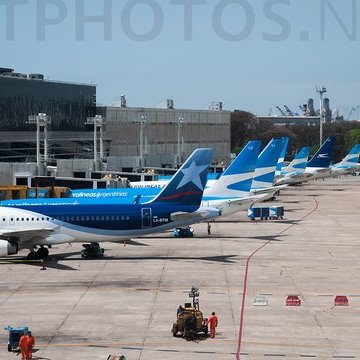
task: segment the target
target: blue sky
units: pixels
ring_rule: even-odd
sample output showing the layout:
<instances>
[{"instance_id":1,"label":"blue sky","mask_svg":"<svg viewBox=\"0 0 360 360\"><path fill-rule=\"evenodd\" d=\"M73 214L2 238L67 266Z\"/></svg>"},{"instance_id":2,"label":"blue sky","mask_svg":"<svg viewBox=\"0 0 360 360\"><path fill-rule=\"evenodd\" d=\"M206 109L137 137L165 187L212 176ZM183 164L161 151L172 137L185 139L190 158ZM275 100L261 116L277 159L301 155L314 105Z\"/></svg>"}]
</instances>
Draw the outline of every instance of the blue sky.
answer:
<instances>
[{"instance_id":1,"label":"blue sky","mask_svg":"<svg viewBox=\"0 0 360 360\"><path fill-rule=\"evenodd\" d=\"M97 84L98 103L106 105L115 103L122 93L126 94L129 106L157 107L167 98L174 98L176 108L206 109L214 101L222 101L226 110L241 109L266 116L273 107L272 114L279 114L274 106L286 104L295 111L311 96L318 105L317 85L326 85L332 110L338 108L347 117L351 109L360 105L360 85L359 8L355 0L110 0L3 0L0 5L0 26L1 66L14 68L19 73L43 73L48 79ZM108 11L102 22L82 21L82 14L103 16L107 5ZM352 117L360 118L360 109L352 111ZM185 7L192 12L192 18L185 14ZM14 18L10 15L14 2Z\"/></svg>"}]
</instances>

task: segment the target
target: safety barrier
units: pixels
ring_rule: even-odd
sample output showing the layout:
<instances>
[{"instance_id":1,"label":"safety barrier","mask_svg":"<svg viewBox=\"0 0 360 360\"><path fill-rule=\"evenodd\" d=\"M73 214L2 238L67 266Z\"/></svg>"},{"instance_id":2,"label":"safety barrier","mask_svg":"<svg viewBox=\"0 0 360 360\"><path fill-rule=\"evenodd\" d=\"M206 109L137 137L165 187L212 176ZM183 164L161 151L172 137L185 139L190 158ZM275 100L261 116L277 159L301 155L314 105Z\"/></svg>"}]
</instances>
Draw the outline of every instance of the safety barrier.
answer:
<instances>
[{"instance_id":1,"label":"safety barrier","mask_svg":"<svg viewBox=\"0 0 360 360\"><path fill-rule=\"evenodd\" d=\"M346 296L339 295L335 297L334 304L336 306L348 306L348 300L347 296Z\"/></svg>"},{"instance_id":2,"label":"safety barrier","mask_svg":"<svg viewBox=\"0 0 360 360\"><path fill-rule=\"evenodd\" d=\"M301 305L301 301L297 295L289 295L286 300L286 306L299 306Z\"/></svg>"},{"instance_id":3,"label":"safety barrier","mask_svg":"<svg viewBox=\"0 0 360 360\"><path fill-rule=\"evenodd\" d=\"M253 306L268 306L268 300L263 296L256 296L253 302Z\"/></svg>"}]
</instances>

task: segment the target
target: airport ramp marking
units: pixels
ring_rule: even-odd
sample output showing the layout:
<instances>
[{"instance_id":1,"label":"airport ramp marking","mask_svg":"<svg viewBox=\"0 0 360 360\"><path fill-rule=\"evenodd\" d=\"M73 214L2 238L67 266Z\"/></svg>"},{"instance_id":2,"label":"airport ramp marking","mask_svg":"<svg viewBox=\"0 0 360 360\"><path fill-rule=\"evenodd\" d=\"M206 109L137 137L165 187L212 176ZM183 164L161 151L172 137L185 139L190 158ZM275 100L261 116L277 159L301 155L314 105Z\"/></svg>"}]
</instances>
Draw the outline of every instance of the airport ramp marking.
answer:
<instances>
[{"instance_id":1,"label":"airport ramp marking","mask_svg":"<svg viewBox=\"0 0 360 360\"><path fill-rule=\"evenodd\" d=\"M301 222L318 210L319 204L315 196L312 197L315 203L315 207L301 218L300 220L290 225L266 242L260 246L248 256L246 261L244 278L243 293L241 308L240 313L240 318L239 333L237 342L237 346L236 359L240 360L240 354L242 342L243 326L245 307L246 295L247 293L248 275L250 264L251 259L266 246L272 242L274 238L278 237L282 235L293 227Z\"/></svg>"}]
</instances>

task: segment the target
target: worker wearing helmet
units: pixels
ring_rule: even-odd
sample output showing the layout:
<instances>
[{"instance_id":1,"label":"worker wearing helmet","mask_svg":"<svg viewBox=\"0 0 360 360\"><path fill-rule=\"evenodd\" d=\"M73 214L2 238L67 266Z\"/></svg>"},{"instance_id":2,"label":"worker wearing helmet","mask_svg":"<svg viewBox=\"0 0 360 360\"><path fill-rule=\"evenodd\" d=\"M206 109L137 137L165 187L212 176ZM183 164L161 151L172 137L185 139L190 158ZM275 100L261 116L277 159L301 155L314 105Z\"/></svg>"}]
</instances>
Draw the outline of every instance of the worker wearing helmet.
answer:
<instances>
[{"instance_id":1,"label":"worker wearing helmet","mask_svg":"<svg viewBox=\"0 0 360 360\"><path fill-rule=\"evenodd\" d=\"M209 324L210 330L210 336L211 338L215 338L215 330L218 325L218 319L215 313L216 312L212 312L211 316L210 317L207 321L207 324Z\"/></svg>"},{"instance_id":2,"label":"worker wearing helmet","mask_svg":"<svg viewBox=\"0 0 360 360\"><path fill-rule=\"evenodd\" d=\"M27 353L28 359L32 359L32 356L33 348L35 345L35 340L34 335L33 337L30 330L28 333L28 355Z\"/></svg>"},{"instance_id":3,"label":"worker wearing helmet","mask_svg":"<svg viewBox=\"0 0 360 360\"><path fill-rule=\"evenodd\" d=\"M22 360L27 360L28 358L28 344L29 342L27 334L23 334L20 338L19 343L19 347L21 352Z\"/></svg>"}]
</instances>

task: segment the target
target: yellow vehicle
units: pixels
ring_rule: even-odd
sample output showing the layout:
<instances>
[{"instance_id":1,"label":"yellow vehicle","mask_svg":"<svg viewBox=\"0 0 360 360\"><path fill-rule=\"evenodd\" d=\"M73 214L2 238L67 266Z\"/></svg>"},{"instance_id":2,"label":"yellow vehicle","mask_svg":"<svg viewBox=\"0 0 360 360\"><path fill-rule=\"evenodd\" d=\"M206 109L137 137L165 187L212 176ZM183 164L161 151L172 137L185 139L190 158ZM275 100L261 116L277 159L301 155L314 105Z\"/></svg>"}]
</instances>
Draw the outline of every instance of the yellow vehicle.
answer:
<instances>
[{"instance_id":1,"label":"yellow vehicle","mask_svg":"<svg viewBox=\"0 0 360 360\"><path fill-rule=\"evenodd\" d=\"M175 338L179 333L183 337L187 339L194 339L199 333L203 333L206 337L208 333L207 319L203 317L203 313L199 309L199 290L193 286L188 296L193 299L192 303L185 303L183 307L180 305L177 311L177 320L175 324L173 322L172 333Z\"/></svg>"}]
</instances>

